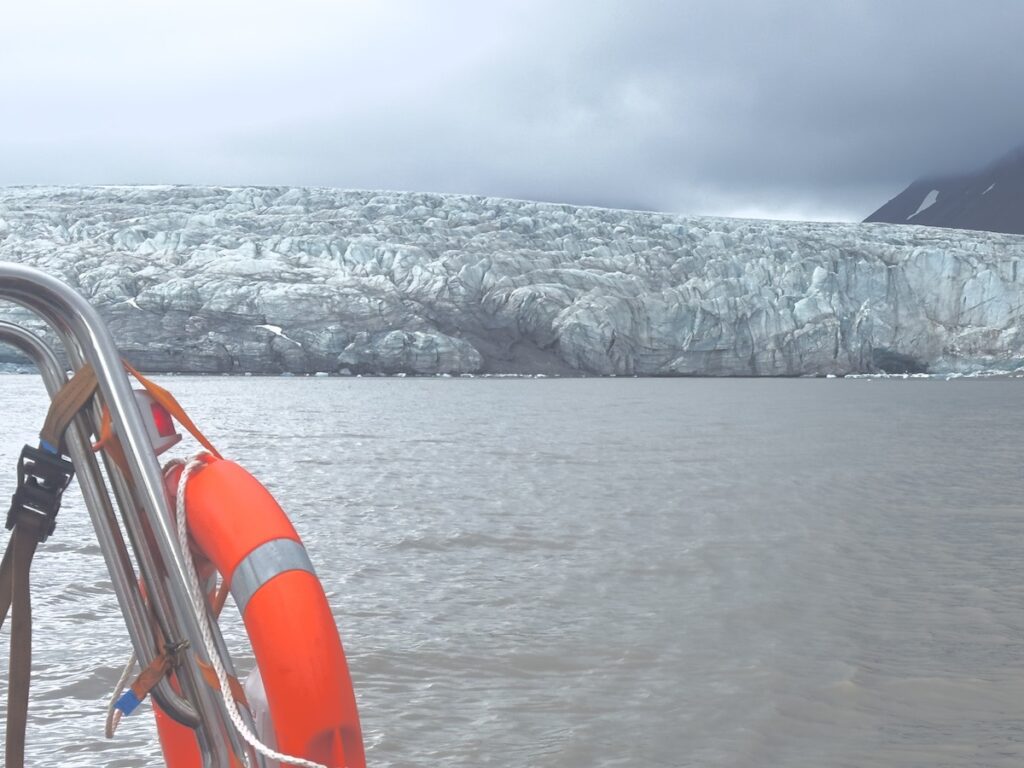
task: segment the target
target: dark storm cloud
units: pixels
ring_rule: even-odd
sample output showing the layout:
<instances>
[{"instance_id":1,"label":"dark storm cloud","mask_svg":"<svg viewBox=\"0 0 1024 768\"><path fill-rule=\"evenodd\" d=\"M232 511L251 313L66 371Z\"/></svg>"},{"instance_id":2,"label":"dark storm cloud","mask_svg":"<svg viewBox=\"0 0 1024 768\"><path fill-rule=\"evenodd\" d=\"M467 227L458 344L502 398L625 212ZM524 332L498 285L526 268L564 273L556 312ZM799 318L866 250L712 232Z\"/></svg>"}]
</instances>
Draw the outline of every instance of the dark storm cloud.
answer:
<instances>
[{"instance_id":1,"label":"dark storm cloud","mask_svg":"<svg viewBox=\"0 0 1024 768\"><path fill-rule=\"evenodd\" d=\"M139 4L111 4L106 19L83 13L54 28L37 4L15 13L8 25L21 28L14 47L0 53L1 84L8 97L0 127L0 183L174 182L299 184L460 192L685 212L860 219L920 174L978 167L1024 140L1024 102L1019 98L1024 64L1016 39L1024 25L1024 4L1015 0L863 2L576 2L304 2L283 6L171 4L139 10Z\"/></svg>"}]
</instances>

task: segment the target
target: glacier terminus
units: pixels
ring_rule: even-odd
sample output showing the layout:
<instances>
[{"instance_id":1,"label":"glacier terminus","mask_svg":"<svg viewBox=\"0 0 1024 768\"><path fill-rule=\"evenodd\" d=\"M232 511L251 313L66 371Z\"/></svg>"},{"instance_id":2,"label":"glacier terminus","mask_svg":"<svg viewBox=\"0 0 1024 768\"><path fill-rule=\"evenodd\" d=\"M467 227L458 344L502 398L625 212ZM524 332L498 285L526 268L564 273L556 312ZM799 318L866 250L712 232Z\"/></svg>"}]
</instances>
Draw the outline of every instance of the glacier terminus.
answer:
<instances>
[{"instance_id":1,"label":"glacier terminus","mask_svg":"<svg viewBox=\"0 0 1024 768\"><path fill-rule=\"evenodd\" d=\"M99 308L128 359L149 371L208 373L499 374L697 376L785 376L869 373L960 372L1023 367L1024 236L901 225L765 221L685 216L457 195L294 188L160 187L29 187L0 189L0 259L35 266L67 282ZM0 316L24 318L17 307L3 306ZM16 353L0 348L0 363L17 361Z\"/></svg>"}]
</instances>

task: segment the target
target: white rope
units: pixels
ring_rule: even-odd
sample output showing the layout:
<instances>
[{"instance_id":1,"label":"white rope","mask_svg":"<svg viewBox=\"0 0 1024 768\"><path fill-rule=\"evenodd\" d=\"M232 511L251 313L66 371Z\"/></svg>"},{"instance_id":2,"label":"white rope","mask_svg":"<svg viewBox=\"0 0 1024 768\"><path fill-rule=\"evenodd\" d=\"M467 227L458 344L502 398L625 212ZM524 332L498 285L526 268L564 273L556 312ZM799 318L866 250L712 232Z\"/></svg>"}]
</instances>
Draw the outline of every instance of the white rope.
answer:
<instances>
[{"instance_id":1,"label":"white rope","mask_svg":"<svg viewBox=\"0 0 1024 768\"><path fill-rule=\"evenodd\" d=\"M185 561L190 595L199 624L207 655L219 681L222 699L229 716L237 731L252 748L270 759L304 768L328 768L322 764L281 753L262 743L244 722L232 697L229 679L212 636L207 615L205 596L200 585L189 546L185 504L185 491L188 480L193 473L204 465L203 454L197 454L184 465L178 484L176 498L176 517L178 540L182 555Z\"/></svg>"},{"instance_id":2,"label":"white rope","mask_svg":"<svg viewBox=\"0 0 1024 768\"><path fill-rule=\"evenodd\" d=\"M112 739L122 717L122 711L115 706L133 673L137 660L136 654L133 652L121 675L115 687L113 695L108 706L105 727L105 735L107 739Z\"/></svg>"}]
</instances>

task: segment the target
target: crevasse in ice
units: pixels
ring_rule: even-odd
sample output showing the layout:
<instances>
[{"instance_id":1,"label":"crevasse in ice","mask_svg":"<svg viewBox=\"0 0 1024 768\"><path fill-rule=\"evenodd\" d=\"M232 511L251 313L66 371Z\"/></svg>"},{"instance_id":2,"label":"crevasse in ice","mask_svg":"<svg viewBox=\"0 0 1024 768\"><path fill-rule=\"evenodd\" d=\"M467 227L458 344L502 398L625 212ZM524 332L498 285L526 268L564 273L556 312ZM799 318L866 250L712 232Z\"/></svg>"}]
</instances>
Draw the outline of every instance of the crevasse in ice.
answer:
<instances>
[{"instance_id":1,"label":"crevasse in ice","mask_svg":"<svg viewBox=\"0 0 1024 768\"><path fill-rule=\"evenodd\" d=\"M937 373L1024 365L1022 237L910 226L763 221L683 216L467 196L294 188L149 187L55 188L0 188L0 259L31 264L66 280L100 308L126 355L150 370L263 372L566 373L665 375L794 375L929 370Z\"/></svg>"}]
</instances>

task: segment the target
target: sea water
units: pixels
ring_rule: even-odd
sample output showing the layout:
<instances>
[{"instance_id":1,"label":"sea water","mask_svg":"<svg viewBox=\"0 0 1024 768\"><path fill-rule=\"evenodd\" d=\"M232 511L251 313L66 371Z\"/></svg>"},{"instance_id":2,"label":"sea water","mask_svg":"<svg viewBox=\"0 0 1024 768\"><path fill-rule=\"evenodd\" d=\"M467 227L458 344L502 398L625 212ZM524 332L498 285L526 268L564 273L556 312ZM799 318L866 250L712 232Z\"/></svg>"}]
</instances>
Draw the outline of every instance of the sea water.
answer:
<instances>
[{"instance_id":1,"label":"sea water","mask_svg":"<svg viewBox=\"0 0 1024 768\"><path fill-rule=\"evenodd\" d=\"M167 377L163 379L222 451L254 472L290 512L327 591L344 639L361 713L369 763L378 767L425 766L1018 766L1024 753L1024 477L1020 471L1024 392L1020 381L724 380L517 380ZM105 704L131 648L76 486L71 488L53 537L39 549L33 577L36 640L27 763L34 766L156 766L161 764L148 704L125 721L113 742L102 738ZM37 433L47 405L37 376L0 376L0 498L13 492L17 452ZM231 604L224 629L243 671L253 664Z\"/></svg>"}]
</instances>

